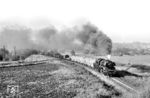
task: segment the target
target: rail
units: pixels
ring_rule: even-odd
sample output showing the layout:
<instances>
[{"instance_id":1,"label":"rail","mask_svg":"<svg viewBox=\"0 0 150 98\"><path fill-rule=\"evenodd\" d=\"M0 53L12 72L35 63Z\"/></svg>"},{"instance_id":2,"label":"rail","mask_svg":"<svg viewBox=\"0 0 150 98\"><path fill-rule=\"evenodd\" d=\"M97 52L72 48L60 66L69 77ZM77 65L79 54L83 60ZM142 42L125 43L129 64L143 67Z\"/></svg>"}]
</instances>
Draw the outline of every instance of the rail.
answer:
<instances>
[{"instance_id":1,"label":"rail","mask_svg":"<svg viewBox=\"0 0 150 98\"><path fill-rule=\"evenodd\" d=\"M22 62L18 61L8 62L0 63L0 68L7 67L14 67L21 66L32 65L41 64L46 62L50 60L48 58L47 60L43 60L35 61L20 61Z\"/></svg>"}]
</instances>

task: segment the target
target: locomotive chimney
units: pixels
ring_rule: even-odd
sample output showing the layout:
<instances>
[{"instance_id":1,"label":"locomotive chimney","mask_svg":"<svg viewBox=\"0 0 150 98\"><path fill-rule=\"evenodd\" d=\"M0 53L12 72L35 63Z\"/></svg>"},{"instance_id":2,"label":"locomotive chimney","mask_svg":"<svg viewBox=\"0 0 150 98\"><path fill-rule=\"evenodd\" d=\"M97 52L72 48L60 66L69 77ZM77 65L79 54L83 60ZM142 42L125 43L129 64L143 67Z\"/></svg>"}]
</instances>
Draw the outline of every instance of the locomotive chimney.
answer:
<instances>
[{"instance_id":1,"label":"locomotive chimney","mask_svg":"<svg viewBox=\"0 0 150 98\"><path fill-rule=\"evenodd\" d=\"M107 57L108 60L110 60L111 56L111 54L108 54Z\"/></svg>"}]
</instances>

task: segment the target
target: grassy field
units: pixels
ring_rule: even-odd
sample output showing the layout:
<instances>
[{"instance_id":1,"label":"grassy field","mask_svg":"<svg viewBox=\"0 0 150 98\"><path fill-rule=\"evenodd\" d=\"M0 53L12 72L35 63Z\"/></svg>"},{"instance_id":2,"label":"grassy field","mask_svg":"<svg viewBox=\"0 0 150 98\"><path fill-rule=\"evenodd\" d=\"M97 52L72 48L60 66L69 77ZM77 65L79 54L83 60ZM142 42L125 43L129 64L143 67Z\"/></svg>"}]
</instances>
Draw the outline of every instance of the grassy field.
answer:
<instances>
[{"instance_id":1,"label":"grassy field","mask_svg":"<svg viewBox=\"0 0 150 98\"><path fill-rule=\"evenodd\" d=\"M115 88L110 85L108 85L102 81L93 76L92 74L86 71L86 70L74 65L65 65L58 63L54 62L56 63L51 63L36 65L28 66L14 67L4 68L0 68L0 95L3 96L8 96L7 87L10 85L15 85L19 86L19 90L18 95L19 95L23 98L74 98L108 98L115 97L113 98L119 97L121 96L121 92L117 91Z\"/></svg>"},{"instance_id":2,"label":"grassy field","mask_svg":"<svg viewBox=\"0 0 150 98\"><path fill-rule=\"evenodd\" d=\"M116 68L117 69L119 73L116 78L119 78L120 79L131 86L135 88L138 92L138 94L131 94L131 95L126 93L125 92L121 98L150 98L150 84L149 86L150 82L150 56L148 55L141 55L139 56L113 56L112 55L111 60L116 62L117 65ZM90 55L86 56L87 57L98 58L100 57L89 56ZM84 58L85 56L84 54L83 56ZM107 57L102 57L105 58Z\"/></svg>"},{"instance_id":3,"label":"grassy field","mask_svg":"<svg viewBox=\"0 0 150 98\"><path fill-rule=\"evenodd\" d=\"M138 96L134 95L130 97L133 98L136 96L138 98L150 98L150 84L149 86L150 82L150 56L148 55L142 55L140 56L112 56L111 60L112 60L120 64L116 64L118 65L121 65L121 70L127 69L129 65L128 65L129 63L131 67L127 70L128 72L134 74L139 75L142 77L140 78L137 76L131 75L127 75L123 77L121 77L122 80L136 88L136 89L138 92ZM128 95L127 94L125 98L130 96ZM117 67L119 66L115 66Z\"/></svg>"},{"instance_id":4,"label":"grassy field","mask_svg":"<svg viewBox=\"0 0 150 98\"><path fill-rule=\"evenodd\" d=\"M134 56L130 56L124 55L126 56L112 56L111 59L112 60L119 63L128 64L128 63L135 64L149 65L150 65L150 55L140 55Z\"/></svg>"},{"instance_id":5,"label":"grassy field","mask_svg":"<svg viewBox=\"0 0 150 98\"><path fill-rule=\"evenodd\" d=\"M146 61L148 62L148 59L150 56L134 56L130 57L126 56L121 56L123 57L112 57L112 59L119 62L120 61L122 67L127 68L126 64L127 64L129 59L132 58L132 61L133 59L135 63L136 64L132 63L133 64L129 70L127 70L129 74L126 74L120 77L116 77L121 79L125 82L129 84L133 87L135 87L139 94L135 94L123 93L116 89L112 86L107 84L101 80L100 80L84 69L76 65L63 64L59 61L55 59L51 59L49 63L36 65L28 66L13 67L5 68L0 68L0 96L7 96L9 95L7 91L8 86L11 85L15 85L19 86L19 90L18 95L19 95L23 98L150 98L150 77L148 76L139 77L134 74L140 73L141 74L143 73L150 74L150 66L144 65L143 64ZM141 61L142 65L135 60L139 61L140 58L144 59L145 61Z\"/></svg>"},{"instance_id":6,"label":"grassy field","mask_svg":"<svg viewBox=\"0 0 150 98\"><path fill-rule=\"evenodd\" d=\"M121 56L111 56L111 60L117 62L117 63L126 64L130 63L133 64L139 64L146 65L150 65L150 55L136 55L134 56L125 55ZM95 58L93 59L98 58L108 58L105 56L97 56L86 54L81 53L83 54L80 53L80 55L78 52L77 56L83 56L84 57Z\"/></svg>"}]
</instances>

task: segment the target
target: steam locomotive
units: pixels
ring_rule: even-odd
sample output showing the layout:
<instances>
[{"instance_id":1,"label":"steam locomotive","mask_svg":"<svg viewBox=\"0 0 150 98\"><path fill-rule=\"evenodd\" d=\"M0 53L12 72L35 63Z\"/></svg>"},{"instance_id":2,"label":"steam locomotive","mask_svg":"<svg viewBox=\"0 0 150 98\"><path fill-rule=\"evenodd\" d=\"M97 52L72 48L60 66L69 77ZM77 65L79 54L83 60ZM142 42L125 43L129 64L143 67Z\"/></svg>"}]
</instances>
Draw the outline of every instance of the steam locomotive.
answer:
<instances>
[{"instance_id":1,"label":"steam locomotive","mask_svg":"<svg viewBox=\"0 0 150 98\"><path fill-rule=\"evenodd\" d=\"M93 64L93 68L97 70L99 72L104 74L105 75L112 76L116 74L116 70L115 66L116 66L115 62L101 58L97 59Z\"/></svg>"},{"instance_id":2,"label":"steam locomotive","mask_svg":"<svg viewBox=\"0 0 150 98\"><path fill-rule=\"evenodd\" d=\"M99 58L95 60L95 58L89 58L76 56L72 56L71 59L73 61L75 61L81 63L94 69L99 72L105 74L103 75L112 76L116 74L116 70L115 66L116 66L115 62L113 62L113 61L102 58Z\"/></svg>"}]
</instances>

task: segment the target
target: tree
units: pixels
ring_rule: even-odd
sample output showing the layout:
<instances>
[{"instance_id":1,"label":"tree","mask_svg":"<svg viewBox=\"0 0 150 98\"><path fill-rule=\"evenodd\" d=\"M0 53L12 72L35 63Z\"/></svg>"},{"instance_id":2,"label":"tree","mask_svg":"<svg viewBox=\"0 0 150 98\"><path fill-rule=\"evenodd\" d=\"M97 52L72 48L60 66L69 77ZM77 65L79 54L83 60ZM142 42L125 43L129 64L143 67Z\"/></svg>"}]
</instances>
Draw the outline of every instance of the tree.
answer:
<instances>
[{"instance_id":1,"label":"tree","mask_svg":"<svg viewBox=\"0 0 150 98\"><path fill-rule=\"evenodd\" d=\"M5 47L4 45L3 48L0 48L0 54L1 60L5 60L8 59L9 52Z\"/></svg>"}]
</instances>

